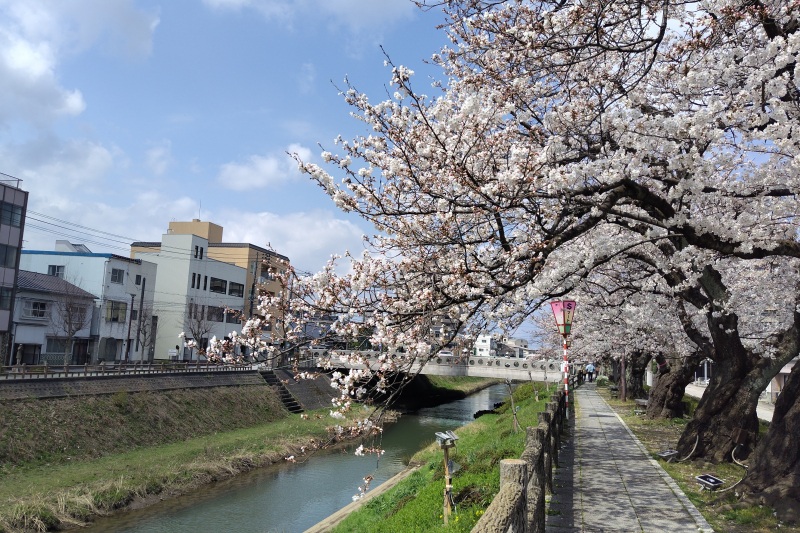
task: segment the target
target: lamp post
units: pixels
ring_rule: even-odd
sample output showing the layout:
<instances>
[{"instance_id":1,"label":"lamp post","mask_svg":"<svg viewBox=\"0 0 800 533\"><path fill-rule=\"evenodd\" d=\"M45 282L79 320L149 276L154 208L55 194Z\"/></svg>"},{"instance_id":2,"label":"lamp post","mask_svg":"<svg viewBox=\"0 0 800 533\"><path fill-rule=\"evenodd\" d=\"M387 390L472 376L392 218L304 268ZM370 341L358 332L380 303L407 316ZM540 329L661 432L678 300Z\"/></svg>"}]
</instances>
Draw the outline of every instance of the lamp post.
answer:
<instances>
[{"instance_id":1,"label":"lamp post","mask_svg":"<svg viewBox=\"0 0 800 533\"><path fill-rule=\"evenodd\" d=\"M569 407L569 383L568 336L570 333L575 310L576 306L576 302L571 300L557 300L550 303L555 319L558 330L563 339L563 362L564 384L566 415L568 419Z\"/></svg>"}]
</instances>

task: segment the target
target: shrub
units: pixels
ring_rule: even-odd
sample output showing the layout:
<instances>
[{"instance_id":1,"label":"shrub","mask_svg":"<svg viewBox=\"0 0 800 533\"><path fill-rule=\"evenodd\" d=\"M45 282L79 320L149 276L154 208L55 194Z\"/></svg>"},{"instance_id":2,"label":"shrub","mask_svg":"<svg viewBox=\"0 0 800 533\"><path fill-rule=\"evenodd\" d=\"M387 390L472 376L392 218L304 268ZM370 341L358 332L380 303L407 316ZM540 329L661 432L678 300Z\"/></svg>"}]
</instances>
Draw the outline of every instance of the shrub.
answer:
<instances>
[{"instance_id":1,"label":"shrub","mask_svg":"<svg viewBox=\"0 0 800 533\"><path fill-rule=\"evenodd\" d=\"M597 386L603 387L608 386L609 382L609 378L607 376L601 375L599 376L598 376L596 380Z\"/></svg>"}]
</instances>

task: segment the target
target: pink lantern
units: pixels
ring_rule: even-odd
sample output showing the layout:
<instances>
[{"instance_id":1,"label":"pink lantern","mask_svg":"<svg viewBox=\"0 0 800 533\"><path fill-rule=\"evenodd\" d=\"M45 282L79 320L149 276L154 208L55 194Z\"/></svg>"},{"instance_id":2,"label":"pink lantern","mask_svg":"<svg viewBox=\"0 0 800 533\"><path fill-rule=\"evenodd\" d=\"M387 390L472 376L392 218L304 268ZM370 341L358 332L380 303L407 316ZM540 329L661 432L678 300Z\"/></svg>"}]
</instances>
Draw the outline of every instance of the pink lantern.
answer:
<instances>
[{"instance_id":1,"label":"pink lantern","mask_svg":"<svg viewBox=\"0 0 800 533\"><path fill-rule=\"evenodd\" d=\"M557 300L550 303L556 322L560 334L565 337L570 334L573 319L576 306L576 302L571 300Z\"/></svg>"}]
</instances>

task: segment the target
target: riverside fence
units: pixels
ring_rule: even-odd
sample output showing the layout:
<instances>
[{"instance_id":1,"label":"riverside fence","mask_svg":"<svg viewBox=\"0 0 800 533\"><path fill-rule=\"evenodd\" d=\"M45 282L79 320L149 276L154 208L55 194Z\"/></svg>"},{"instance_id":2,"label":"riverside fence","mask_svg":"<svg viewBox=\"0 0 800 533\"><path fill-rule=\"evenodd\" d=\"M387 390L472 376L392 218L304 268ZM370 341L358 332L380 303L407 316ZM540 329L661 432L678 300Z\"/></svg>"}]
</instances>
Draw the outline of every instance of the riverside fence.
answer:
<instances>
[{"instance_id":1,"label":"riverside fence","mask_svg":"<svg viewBox=\"0 0 800 533\"><path fill-rule=\"evenodd\" d=\"M40 379L47 378L71 378L88 377L102 375L133 375L201 372L236 372L253 370L254 364L218 364L200 361L186 361L184 362L128 362L75 365L28 365L0 366L0 380Z\"/></svg>"},{"instance_id":2,"label":"riverside fence","mask_svg":"<svg viewBox=\"0 0 800 533\"><path fill-rule=\"evenodd\" d=\"M512 533L541 533L545 531L546 508L545 495L553 493L553 469L558 463L558 453L562 433L565 425L567 404L563 389L553 394L544 412L540 413L538 426L526 428L526 445L520 459L505 459L500 461L500 490L484 514L472 530L473 533L493 532ZM570 401L570 410L574 405Z\"/></svg>"}]
</instances>

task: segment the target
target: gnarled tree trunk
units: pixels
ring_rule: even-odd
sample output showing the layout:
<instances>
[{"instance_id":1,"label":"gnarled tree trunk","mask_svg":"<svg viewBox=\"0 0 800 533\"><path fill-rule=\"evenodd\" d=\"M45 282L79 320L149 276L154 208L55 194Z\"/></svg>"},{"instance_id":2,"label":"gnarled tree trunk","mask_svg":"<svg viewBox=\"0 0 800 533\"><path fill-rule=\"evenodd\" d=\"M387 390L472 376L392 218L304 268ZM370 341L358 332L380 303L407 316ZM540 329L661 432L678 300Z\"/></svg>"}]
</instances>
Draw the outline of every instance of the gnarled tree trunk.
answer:
<instances>
[{"instance_id":1,"label":"gnarled tree trunk","mask_svg":"<svg viewBox=\"0 0 800 533\"><path fill-rule=\"evenodd\" d=\"M659 355L655 358L659 365L659 370L649 396L646 416L651 419L662 418L672 418L683 416L683 400L686 386L692 382L695 368L700 358L696 355L683 359L680 364L667 365L663 357Z\"/></svg>"},{"instance_id":2,"label":"gnarled tree trunk","mask_svg":"<svg viewBox=\"0 0 800 533\"><path fill-rule=\"evenodd\" d=\"M716 463L731 460L731 453L737 444L734 439L738 440L742 445L736 457L746 457L753 449L758 433L759 424L756 411L759 396L764 387L765 371L764 367L769 365L768 360L752 356L748 358L729 357L716 362L715 367L716 372L699 403L692 420L687 426L679 440L677 448L681 455L704 459Z\"/></svg>"},{"instance_id":3,"label":"gnarled tree trunk","mask_svg":"<svg viewBox=\"0 0 800 533\"><path fill-rule=\"evenodd\" d=\"M650 354L636 351L629 359L628 368L630 378L627 384L627 396L630 398L648 398L644 388L644 379L647 366L652 357Z\"/></svg>"},{"instance_id":4,"label":"gnarled tree trunk","mask_svg":"<svg viewBox=\"0 0 800 533\"><path fill-rule=\"evenodd\" d=\"M774 508L780 520L792 523L800 523L800 444L800 401L800 364L796 364L775 404L774 415L767 433L757 447L747 476L742 485L745 498Z\"/></svg>"}]
</instances>

